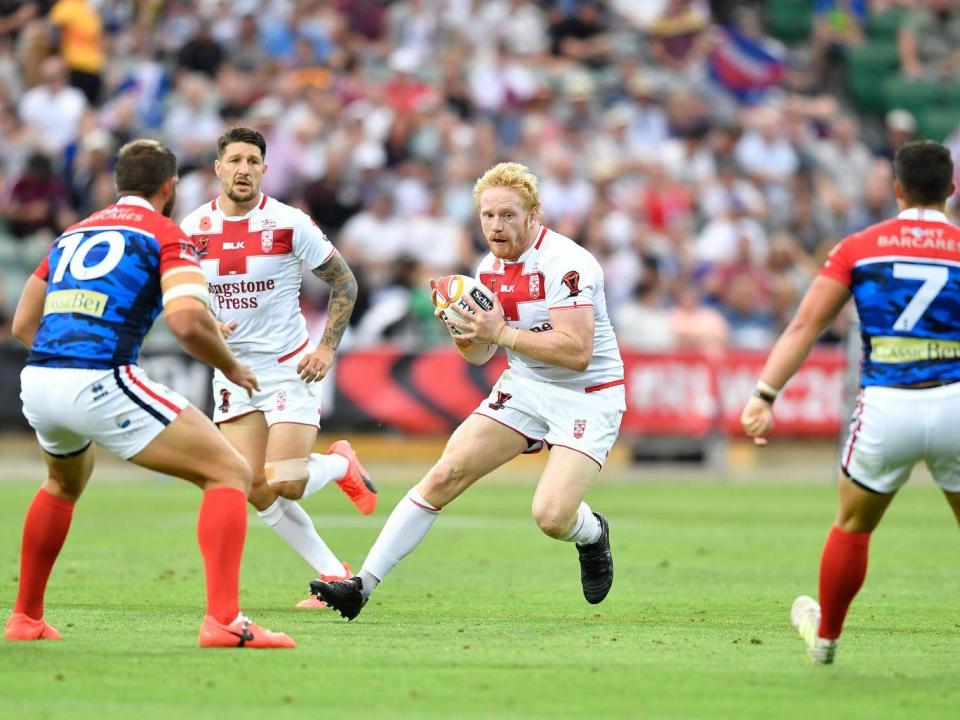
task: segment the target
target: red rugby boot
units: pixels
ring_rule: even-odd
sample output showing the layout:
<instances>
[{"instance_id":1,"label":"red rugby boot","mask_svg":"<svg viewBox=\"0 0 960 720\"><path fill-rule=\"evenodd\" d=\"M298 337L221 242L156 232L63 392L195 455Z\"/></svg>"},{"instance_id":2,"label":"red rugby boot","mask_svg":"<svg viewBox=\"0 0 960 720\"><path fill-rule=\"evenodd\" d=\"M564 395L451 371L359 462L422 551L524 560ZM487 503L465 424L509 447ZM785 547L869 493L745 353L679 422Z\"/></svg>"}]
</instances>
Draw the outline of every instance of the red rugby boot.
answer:
<instances>
[{"instance_id":1,"label":"red rugby boot","mask_svg":"<svg viewBox=\"0 0 960 720\"><path fill-rule=\"evenodd\" d=\"M18 641L49 640L58 640L62 637L59 632L43 619L33 619L23 613L13 612L6 622L5 636L7 640Z\"/></svg>"},{"instance_id":2,"label":"red rugby boot","mask_svg":"<svg viewBox=\"0 0 960 720\"><path fill-rule=\"evenodd\" d=\"M329 447L328 454L337 454L347 459L348 463L347 474L336 483L362 514L367 515L373 513L376 508L378 499L376 487L365 469L359 461L349 442L345 440L338 440Z\"/></svg>"},{"instance_id":3,"label":"red rugby boot","mask_svg":"<svg viewBox=\"0 0 960 720\"><path fill-rule=\"evenodd\" d=\"M199 636L199 645L204 648L219 647L234 647L259 649L268 648L296 648L296 643L291 637L283 633L270 631L257 625L241 613L228 625L221 624L209 614L204 617Z\"/></svg>"}]
</instances>

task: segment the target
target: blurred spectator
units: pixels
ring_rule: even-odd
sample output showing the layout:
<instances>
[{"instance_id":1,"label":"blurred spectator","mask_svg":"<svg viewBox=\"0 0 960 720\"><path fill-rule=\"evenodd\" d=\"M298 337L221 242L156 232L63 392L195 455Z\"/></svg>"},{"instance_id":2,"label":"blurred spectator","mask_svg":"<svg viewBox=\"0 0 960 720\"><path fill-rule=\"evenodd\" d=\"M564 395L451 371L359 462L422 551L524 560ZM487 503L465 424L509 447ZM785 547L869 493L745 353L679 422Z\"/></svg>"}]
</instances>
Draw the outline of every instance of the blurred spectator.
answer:
<instances>
[{"instance_id":1,"label":"blurred spectator","mask_svg":"<svg viewBox=\"0 0 960 720\"><path fill-rule=\"evenodd\" d=\"M3 204L3 216L11 233L19 239L27 239L45 230L50 241L77 218L70 208L68 192L61 180L54 174L52 161L45 153L37 152L29 157L23 174L14 180L8 195Z\"/></svg>"},{"instance_id":2,"label":"blurred spectator","mask_svg":"<svg viewBox=\"0 0 960 720\"><path fill-rule=\"evenodd\" d=\"M549 27L552 55L595 68L601 67L609 60L610 40L602 3L597 0L573 0L574 9L572 13L565 13L561 3L554 4L551 10L552 21Z\"/></svg>"},{"instance_id":3,"label":"blurred spectator","mask_svg":"<svg viewBox=\"0 0 960 720\"><path fill-rule=\"evenodd\" d=\"M211 78L215 78L224 58L224 52L220 45L212 36L209 22L203 21L198 25L196 33L180 48L177 54L177 61L178 67L187 71L203 73Z\"/></svg>"},{"instance_id":4,"label":"blurred spectator","mask_svg":"<svg viewBox=\"0 0 960 720\"><path fill-rule=\"evenodd\" d=\"M613 321L621 347L643 352L660 352L675 348L676 342L670 320L670 314L665 305L662 292L655 282L639 283L634 290L633 299L619 306Z\"/></svg>"},{"instance_id":5,"label":"blurred spectator","mask_svg":"<svg viewBox=\"0 0 960 720\"><path fill-rule=\"evenodd\" d=\"M178 81L173 105L167 116L163 129L169 147L177 156L181 167L193 168L205 160L215 149L217 139L224 129L223 124L217 112L218 102L212 85L205 75L196 72L182 74Z\"/></svg>"},{"instance_id":6,"label":"blurred spectator","mask_svg":"<svg viewBox=\"0 0 960 720\"><path fill-rule=\"evenodd\" d=\"M86 0L57 0L50 11L49 19L56 31L55 35L60 54L69 70L69 80L71 85L82 90L89 104L96 105L100 99L102 84L102 74L106 60L106 56L103 44L103 29L99 12Z\"/></svg>"},{"instance_id":7,"label":"blurred spectator","mask_svg":"<svg viewBox=\"0 0 960 720\"><path fill-rule=\"evenodd\" d=\"M828 68L837 64L832 60L842 58L847 49L860 45L864 39L868 8L868 0L815 0L814 10L812 44L814 67L817 77L822 80Z\"/></svg>"},{"instance_id":8,"label":"blurred spectator","mask_svg":"<svg viewBox=\"0 0 960 720\"><path fill-rule=\"evenodd\" d=\"M898 39L901 72L907 77L933 79L954 78L960 69L960 13L957 9L955 0L918 0L918 6L907 13L899 30Z\"/></svg>"},{"instance_id":9,"label":"blurred spectator","mask_svg":"<svg viewBox=\"0 0 960 720\"><path fill-rule=\"evenodd\" d=\"M727 345L730 332L729 326L723 315L703 303L702 297L693 278L686 278L676 292L676 304L668 312L668 322L672 330L678 349L696 350L713 355L719 355Z\"/></svg>"},{"instance_id":10,"label":"blurred spectator","mask_svg":"<svg viewBox=\"0 0 960 720\"><path fill-rule=\"evenodd\" d=\"M876 150L875 155L883 157L892 162L898 148L905 142L915 139L917 127L915 118L909 111L902 109L893 109L888 112L885 117L884 133L882 142Z\"/></svg>"},{"instance_id":11,"label":"blurred spectator","mask_svg":"<svg viewBox=\"0 0 960 720\"><path fill-rule=\"evenodd\" d=\"M860 202L873 160L871 153L867 147L859 138L859 131L855 120L847 115L837 115L830 123L828 136L814 143L812 149L812 153L820 179L828 185L820 191L822 195L828 199L828 203L835 214L846 215Z\"/></svg>"},{"instance_id":12,"label":"blurred spectator","mask_svg":"<svg viewBox=\"0 0 960 720\"><path fill-rule=\"evenodd\" d=\"M42 83L26 91L20 99L19 108L20 117L35 135L42 147L53 157L59 157L65 148L76 140L80 121L87 109L86 97L81 91L67 84L67 70L63 60L58 57L49 57L43 61L40 67Z\"/></svg>"},{"instance_id":13,"label":"blurred spectator","mask_svg":"<svg viewBox=\"0 0 960 720\"><path fill-rule=\"evenodd\" d=\"M777 324L771 305L763 300L769 294L762 286L756 273L738 272L729 279L722 296L724 315L730 327L729 344L736 348L762 350L770 347L776 338Z\"/></svg>"},{"instance_id":14,"label":"blurred spectator","mask_svg":"<svg viewBox=\"0 0 960 720\"><path fill-rule=\"evenodd\" d=\"M660 15L646 27L651 57L659 69L677 80L688 80L699 79L703 71L703 66L707 45L707 31L710 19L708 10L700 0L668 0Z\"/></svg>"}]
</instances>

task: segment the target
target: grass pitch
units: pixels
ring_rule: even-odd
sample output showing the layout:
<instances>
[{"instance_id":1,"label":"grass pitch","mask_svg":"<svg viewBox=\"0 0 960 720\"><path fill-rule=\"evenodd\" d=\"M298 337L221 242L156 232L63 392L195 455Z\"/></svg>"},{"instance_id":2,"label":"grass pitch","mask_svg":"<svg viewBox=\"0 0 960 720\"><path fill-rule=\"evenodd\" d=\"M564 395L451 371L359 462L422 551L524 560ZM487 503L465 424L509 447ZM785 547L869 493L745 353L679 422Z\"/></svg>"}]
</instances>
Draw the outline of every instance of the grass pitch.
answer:
<instances>
[{"instance_id":1,"label":"grass pitch","mask_svg":"<svg viewBox=\"0 0 960 720\"><path fill-rule=\"evenodd\" d=\"M944 718L960 716L956 658L960 655L958 532L952 516L935 488L906 487L873 540L868 580L851 613L835 667L812 667L788 624L789 604L799 592L815 594L818 553L833 515L834 495L831 485L743 485L695 482L632 484L630 475L606 475L588 499L610 517L617 579L603 605L591 607L581 598L575 549L542 536L528 516L533 484L481 483L445 511L424 544L385 581L358 620L348 624L329 612L292 609L303 596L312 572L252 514L242 576L242 606L258 623L293 634L300 646L294 651L201 651L195 644L203 607L202 566L194 535L200 493L185 483L161 479L90 483L47 591L47 618L64 634L61 643L0 643L0 718L196 718L200 717L505 718ZM334 487L304 502L324 538L357 569L386 515L419 473L379 468L381 507L373 518L360 517ZM39 481L27 478L0 483L0 605L6 615L15 597L21 519Z\"/></svg>"}]
</instances>

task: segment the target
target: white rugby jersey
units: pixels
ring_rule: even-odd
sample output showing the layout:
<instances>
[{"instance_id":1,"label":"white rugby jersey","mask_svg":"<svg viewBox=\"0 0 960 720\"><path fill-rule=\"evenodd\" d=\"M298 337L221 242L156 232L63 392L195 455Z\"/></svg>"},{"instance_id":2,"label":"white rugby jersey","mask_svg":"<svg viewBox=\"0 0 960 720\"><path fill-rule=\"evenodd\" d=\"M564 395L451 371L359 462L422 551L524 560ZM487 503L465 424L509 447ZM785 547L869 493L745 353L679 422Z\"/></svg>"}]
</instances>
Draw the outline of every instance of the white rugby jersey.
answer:
<instances>
[{"instance_id":1,"label":"white rugby jersey","mask_svg":"<svg viewBox=\"0 0 960 720\"><path fill-rule=\"evenodd\" d=\"M590 253L567 237L542 227L533 245L525 251L517 261L503 261L490 253L480 262L476 277L479 283L496 293L503 308L505 319L511 327L538 332L552 331L548 310L564 308L592 307L595 320L593 356L588 368L582 372L547 364L507 349L509 366L517 376L548 382L590 392L623 383L624 370L615 335L607 313L602 267Z\"/></svg>"},{"instance_id":2,"label":"white rugby jersey","mask_svg":"<svg viewBox=\"0 0 960 720\"><path fill-rule=\"evenodd\" d=\"M247 362L263 361L269 356L284 360L306 346L308 338L305 320L300 310L301 261L313 270L331 258L334 248L325 235L304 212L263 194L259 203L243 216L225 216L216 199L201 206L183 219L180 227L196 243L211 297L211 307L221 322L236 322L236 328L227 341L231 349Z\"/></svg>"}]
</instances>

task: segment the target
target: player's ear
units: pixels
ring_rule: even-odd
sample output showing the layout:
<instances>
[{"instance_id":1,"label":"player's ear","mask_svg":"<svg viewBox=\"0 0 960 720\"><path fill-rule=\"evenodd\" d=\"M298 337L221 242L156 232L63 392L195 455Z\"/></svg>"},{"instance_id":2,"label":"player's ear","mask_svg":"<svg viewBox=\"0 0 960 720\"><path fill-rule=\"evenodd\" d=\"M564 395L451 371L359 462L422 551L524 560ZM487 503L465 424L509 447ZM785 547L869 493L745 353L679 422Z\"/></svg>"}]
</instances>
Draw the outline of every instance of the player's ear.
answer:
<instances>
[{"instance_id":1,"label":"player's ear","mask_svg":"<svg viewBox=\"0 0 960 720\"><path fill-rule=\"evenodd\" d=\"M214 163L215 176L216 175L219 179L221 172L221 162L219 158L217 158Z\"/></svg>"}]
</instances>

